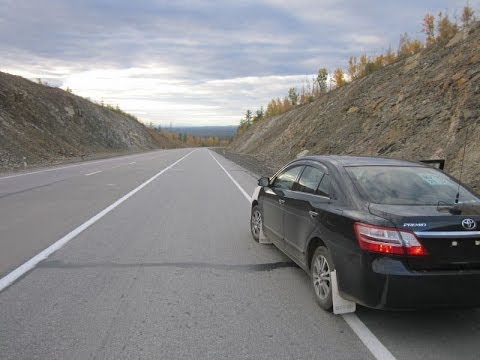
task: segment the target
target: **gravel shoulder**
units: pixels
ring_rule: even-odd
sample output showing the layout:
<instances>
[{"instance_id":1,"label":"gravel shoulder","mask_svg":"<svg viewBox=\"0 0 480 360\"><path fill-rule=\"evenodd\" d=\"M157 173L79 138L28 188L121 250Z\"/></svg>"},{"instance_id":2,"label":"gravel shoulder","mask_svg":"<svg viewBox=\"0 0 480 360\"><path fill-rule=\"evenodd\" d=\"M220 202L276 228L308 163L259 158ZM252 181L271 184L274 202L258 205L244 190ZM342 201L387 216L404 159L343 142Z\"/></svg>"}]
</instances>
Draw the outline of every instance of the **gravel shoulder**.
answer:
<instances>
[{"instance_id":1,"label":"gravel shoulder","mask_svg":"<svg viewBox=\"0 0 480 360\"><path fill-rule=\"evenodd\" d=\"M265 160L260 160L250 155L233 152L225 148L211 148L212 151L214 151L247 170L250 174L256 178L260 178L262 176L271 176L278 170L278 166L272 163Z\"/></svg>"}]
</instances>

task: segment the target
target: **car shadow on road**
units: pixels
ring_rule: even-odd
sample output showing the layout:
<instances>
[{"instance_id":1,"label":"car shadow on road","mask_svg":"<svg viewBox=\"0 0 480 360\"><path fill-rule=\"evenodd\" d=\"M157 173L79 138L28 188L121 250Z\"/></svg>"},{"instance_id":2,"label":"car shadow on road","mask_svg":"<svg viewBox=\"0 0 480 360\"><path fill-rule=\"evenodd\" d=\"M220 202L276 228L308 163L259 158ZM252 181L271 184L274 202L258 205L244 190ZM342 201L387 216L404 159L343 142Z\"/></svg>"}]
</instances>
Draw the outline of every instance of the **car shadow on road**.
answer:
<instances>
[{"instance_id":1,"label":"car shadow on road","mask_svg":"<svg viewBox=\"0 0 480 360\"><path fill-rule=\"evenodd\" d=\"M68 263L58 260L43 261L38 267L40 268L59 269L74 269L97 268L136 268L140 267L151 268L169 267L173 268L194 269L207 269L233 271L246 272L255 272L270 271L278 269L297 267L297 265L290 261L275 262L269 263L245 264L225 264L198 262L150 262L128 263L100 262L74 263Z\"/></svg>"}]
</instances>

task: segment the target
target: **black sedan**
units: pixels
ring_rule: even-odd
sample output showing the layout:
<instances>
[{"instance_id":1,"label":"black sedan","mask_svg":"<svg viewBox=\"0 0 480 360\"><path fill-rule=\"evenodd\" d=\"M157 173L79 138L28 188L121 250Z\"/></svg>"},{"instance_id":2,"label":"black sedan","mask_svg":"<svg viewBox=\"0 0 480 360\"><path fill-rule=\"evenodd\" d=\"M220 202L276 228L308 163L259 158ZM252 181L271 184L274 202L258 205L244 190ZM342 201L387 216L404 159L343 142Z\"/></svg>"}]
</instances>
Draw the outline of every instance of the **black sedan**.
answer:
<instances>
[{"instance_id":1,"label":"black sedan","mask_svg":"<svg viewBox=\"0 0 480 360\"><path fill-rule=\"evenodd\" d=\"M254 239L268 239L311 275L317 302L326 310L332 310L332 271L335 271L339 297L368 307L382 309L416 309L424 307L480 307L480 205L480 197L470 189L442 171L421 163L372 157L326 156L312 156L292 161L270 178L261 178L252 199L251 228Z\"/></svg>"}]
</instances>

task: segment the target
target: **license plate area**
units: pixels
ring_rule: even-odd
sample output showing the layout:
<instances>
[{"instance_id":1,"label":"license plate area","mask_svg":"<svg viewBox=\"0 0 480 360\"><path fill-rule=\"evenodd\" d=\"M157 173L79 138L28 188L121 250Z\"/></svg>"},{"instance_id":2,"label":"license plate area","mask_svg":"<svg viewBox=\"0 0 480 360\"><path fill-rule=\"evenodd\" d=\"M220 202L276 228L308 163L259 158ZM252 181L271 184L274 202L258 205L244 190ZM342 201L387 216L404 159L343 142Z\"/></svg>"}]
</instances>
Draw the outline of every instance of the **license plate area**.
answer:
<instances>
[{"instance_id":1,"label":"license plate area","mask_svg":"<svg viewBox=\"0 0 480 360\"><path fill-rule=\"evenodd\" d=\"M480 270L480 238L420 238L421 243L425 246L430 255L420 258L413 258L409 259L409 266L414 269L443 270Z\"/></svg>"}]
</instances>

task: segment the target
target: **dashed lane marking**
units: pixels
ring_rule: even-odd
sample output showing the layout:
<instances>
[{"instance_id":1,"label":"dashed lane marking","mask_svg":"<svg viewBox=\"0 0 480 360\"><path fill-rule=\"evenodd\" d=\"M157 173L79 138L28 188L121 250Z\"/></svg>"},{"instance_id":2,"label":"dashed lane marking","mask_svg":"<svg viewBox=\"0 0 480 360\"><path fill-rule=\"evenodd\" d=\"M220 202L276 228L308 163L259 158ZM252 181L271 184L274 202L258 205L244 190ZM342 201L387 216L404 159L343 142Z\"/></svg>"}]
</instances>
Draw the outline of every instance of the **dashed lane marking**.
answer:
<instances>
[{"instance_id":1,"label":"dashed lane marking","mask_svg":"<svg viewBox=\"0 0 480 360\"><path fill-rule=\"evenodd\" d=\"M125 195L85 222L73 230L41 252L8 274L4 277L0 279L0 292L15 282L19 278L34 268L35 268L38 263L48 258L53 253L60 249L71 240L95 223L121 204L152 182L165 172L173 167L191 154L197 150L193 150L159 172Z\"/></svg>"}]
</instances>

